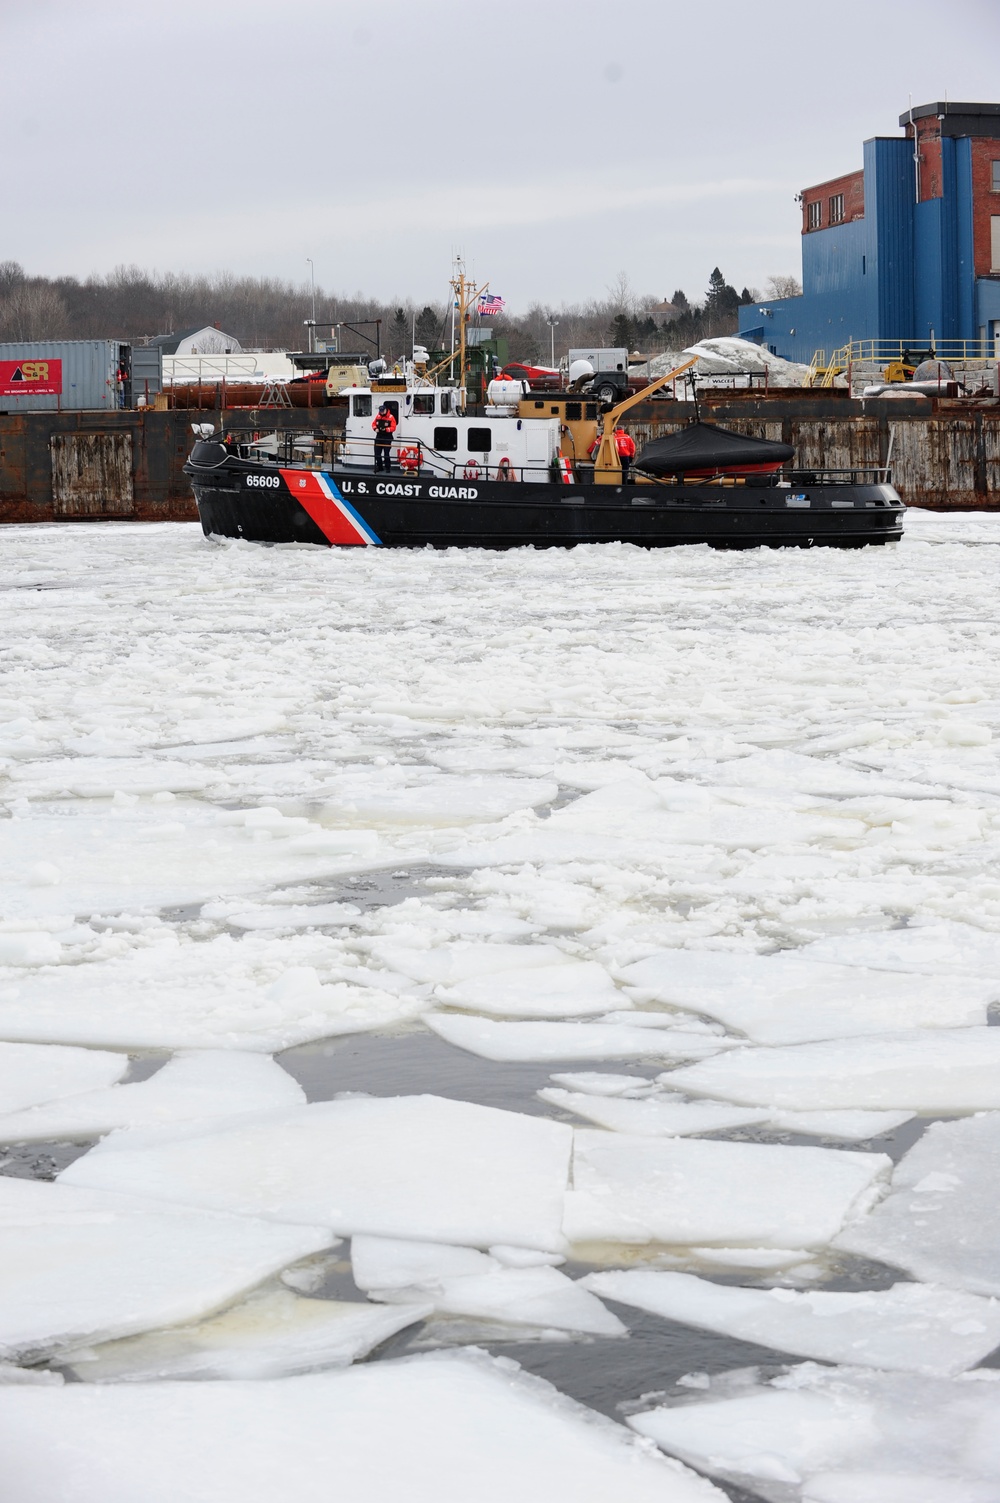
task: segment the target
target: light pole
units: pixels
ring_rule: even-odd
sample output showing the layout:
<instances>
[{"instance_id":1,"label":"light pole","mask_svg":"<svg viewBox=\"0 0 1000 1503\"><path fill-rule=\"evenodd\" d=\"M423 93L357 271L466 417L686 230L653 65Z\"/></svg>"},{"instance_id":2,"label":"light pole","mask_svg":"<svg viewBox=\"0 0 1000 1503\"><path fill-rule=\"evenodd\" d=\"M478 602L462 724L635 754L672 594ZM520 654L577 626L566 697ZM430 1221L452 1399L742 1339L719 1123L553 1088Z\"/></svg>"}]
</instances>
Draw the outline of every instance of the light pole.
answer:
<instances>
[{"instance_id":1,"label":"light pole","mask_svg":"<svg viewBox=\"0 0 1000 1503\"><path fill-rule=\"evenodd\" d=\"M307 256L306 261L310 265L311 283L311 311L312 315L310 329L310 353L313 353L314 341L314 333L316 321L315 283L313 258Z\"/></svg>"},{"instance_id":2,"label":"light pole","mask_svg":"<svg viewBox=\"0 0 1000 1503\"><path fill-rule=\"evenodd\" d=\"M550 314L546 320L550 329L550 363L553 368L555 367L554 350L554 331L561 321Z\"/></svg>"}]
</instances>

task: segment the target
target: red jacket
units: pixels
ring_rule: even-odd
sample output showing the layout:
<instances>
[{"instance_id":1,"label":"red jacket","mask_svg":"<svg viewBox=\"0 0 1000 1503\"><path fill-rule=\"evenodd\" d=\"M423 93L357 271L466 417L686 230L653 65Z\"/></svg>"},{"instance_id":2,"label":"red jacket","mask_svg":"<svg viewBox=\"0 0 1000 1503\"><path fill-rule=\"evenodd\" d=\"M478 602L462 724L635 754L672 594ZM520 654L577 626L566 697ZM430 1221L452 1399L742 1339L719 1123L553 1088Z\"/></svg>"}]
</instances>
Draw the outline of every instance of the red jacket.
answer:
<instances>
[{"instance_id":1,"label":"red jacket","mask_svg":"<svg viewBox=\"0 0 1000 1503\"><path fill-rule=\"evenodd\" d=\"M372 427L375 432L377 439L386 435L391 438L397 426L397 421L391 410L383 414L377 414L372 423Z\"/></svg>"},{"instance_id":2,"label":"red jacket","mask_svg":"<svg viewBox=\"0 0 1000 1503\"><path fill-rule=\"evenodd\" d=\"M622 429L616 429L614 434L617 452L620 458L632 459L636 452L636 447L631 435Z\"/></svg>"}]
</instances>

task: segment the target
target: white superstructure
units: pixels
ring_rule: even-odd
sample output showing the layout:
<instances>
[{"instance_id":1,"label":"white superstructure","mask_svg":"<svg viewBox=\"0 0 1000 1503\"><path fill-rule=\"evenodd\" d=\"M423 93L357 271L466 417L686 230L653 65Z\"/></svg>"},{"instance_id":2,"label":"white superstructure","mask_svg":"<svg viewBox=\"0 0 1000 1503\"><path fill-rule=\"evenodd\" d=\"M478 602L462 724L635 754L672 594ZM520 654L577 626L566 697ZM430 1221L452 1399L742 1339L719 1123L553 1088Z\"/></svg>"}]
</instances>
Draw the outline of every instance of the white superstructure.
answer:
<instances>
[{"instance_id":1,"label":"white superstructure","mask_svg":"<svg viewBox=\"0 0 1000 1503\"><path fill-rule=\"evenodd\" d=\"M421 384L380 391L376 388L351 388L341 463L372 469L374 442L373 421L384 402L397 420L392 447L392 464L451 479L515 479L545 483L551 476L551 466L559 460L561 425L558 418L527 418L518 416L516 405L489 406L484 416L467 416L458 409L459 394L455 388Z\"/></svg>"}]
</instances>

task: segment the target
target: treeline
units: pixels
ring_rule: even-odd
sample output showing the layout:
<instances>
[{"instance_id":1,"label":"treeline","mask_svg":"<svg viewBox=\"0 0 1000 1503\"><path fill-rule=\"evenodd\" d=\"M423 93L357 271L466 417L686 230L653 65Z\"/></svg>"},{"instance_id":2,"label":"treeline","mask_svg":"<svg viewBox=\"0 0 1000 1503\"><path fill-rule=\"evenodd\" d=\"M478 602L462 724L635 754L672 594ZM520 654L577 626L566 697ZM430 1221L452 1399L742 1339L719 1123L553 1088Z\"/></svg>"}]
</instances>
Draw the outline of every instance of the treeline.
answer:
<instances>
[{"instance_id":1,"label":"treeline","mask_svg":"<svg viewBox=\"0 0 1000 1503\"><path fill-rule=\"evenodd\" d=\"M306 319L311 318L313 291L308 283L298 285L276 278L151 274L135 267L119 267L107 275L86 278L32 276L17 261L0 262L0 341L109 338L127 341L216 323L247 349L301 349L307 345ZM716 267L702 301L692 303L680 289L668 299L634 292L622 272L603 298L554 308L537 303L518 315L507 310L491 322L497 334L506 337L511 360L548 363L554 346L556 359L570 347L623 346L649 355L684 347L703 338L736 333L740 305L759 300L761 293L745 286L739 294ZM381 319L382 351L392 360L409 353L414 341L430 349L447 349L450 343L451 302L384 302L361 295L343 296L315 287L317 324ZM772 277L764 296L785 296L799 289L793 277ZM365 349L363 340L345 332L344 343Z\"/></svg>"}]
</instances>

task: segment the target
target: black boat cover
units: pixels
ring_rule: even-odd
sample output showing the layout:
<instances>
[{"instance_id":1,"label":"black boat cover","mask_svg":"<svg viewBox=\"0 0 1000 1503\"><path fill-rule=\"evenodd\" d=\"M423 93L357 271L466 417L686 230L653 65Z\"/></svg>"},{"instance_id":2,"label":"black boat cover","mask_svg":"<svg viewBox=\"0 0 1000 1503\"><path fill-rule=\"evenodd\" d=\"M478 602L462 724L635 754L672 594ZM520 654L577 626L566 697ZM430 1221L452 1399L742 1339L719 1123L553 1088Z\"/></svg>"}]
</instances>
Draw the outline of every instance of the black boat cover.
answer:
<instances>
[{"instance_id":1,"label":"black boat cover","mask_svg":"<svg viewBox=\"0 0 1000 1503\"><path fill-rule=\"evenodd\" d=\"M698 422L666 437L653 440L644 446L635 461L636 467L654 476L671 475L686 472L728 473L747 468L780 464L794 457L794 449L789 445L779 442L748 437L713 425Z\"/></svg>"}]
</instances>

